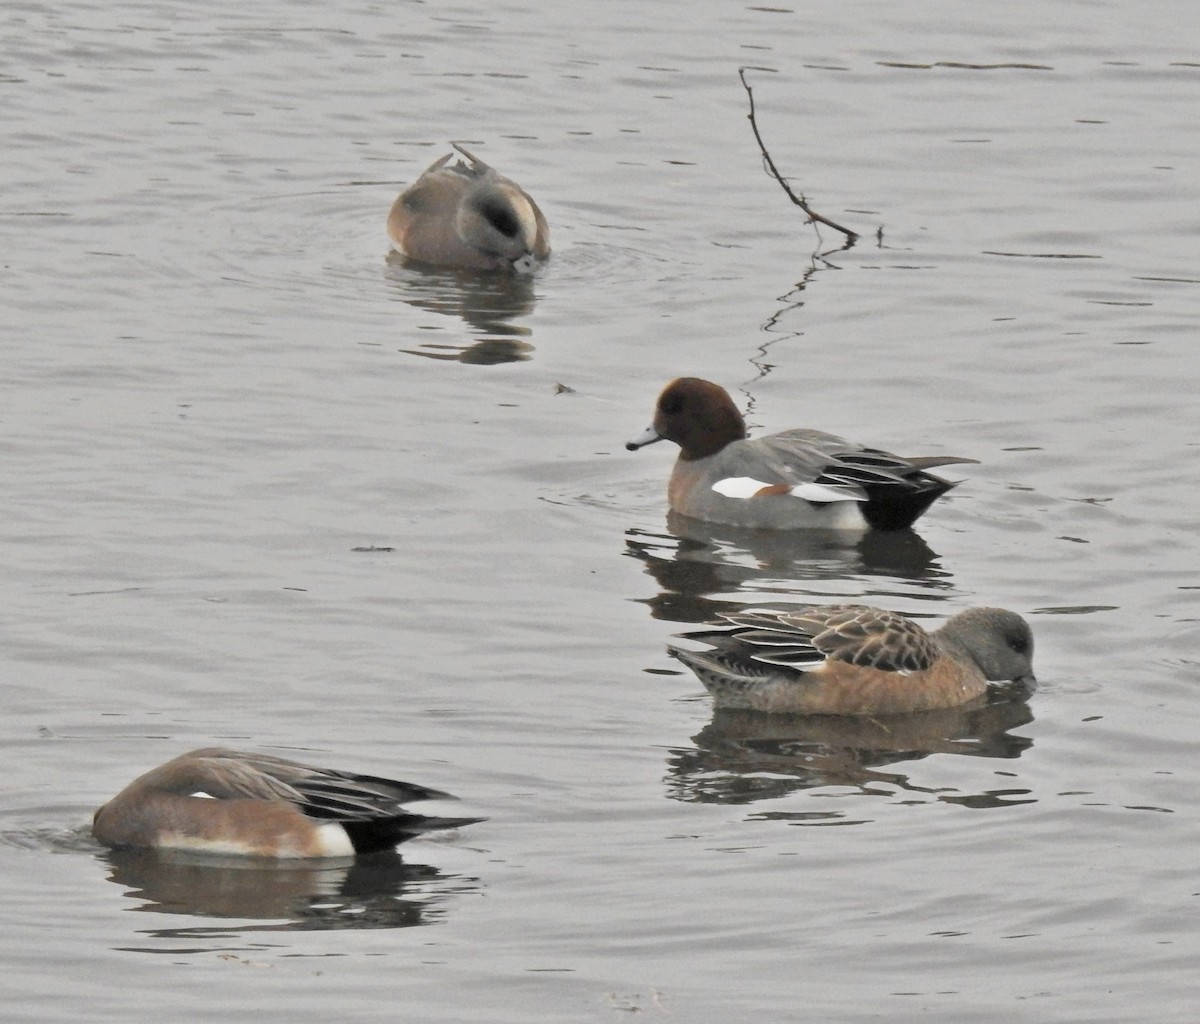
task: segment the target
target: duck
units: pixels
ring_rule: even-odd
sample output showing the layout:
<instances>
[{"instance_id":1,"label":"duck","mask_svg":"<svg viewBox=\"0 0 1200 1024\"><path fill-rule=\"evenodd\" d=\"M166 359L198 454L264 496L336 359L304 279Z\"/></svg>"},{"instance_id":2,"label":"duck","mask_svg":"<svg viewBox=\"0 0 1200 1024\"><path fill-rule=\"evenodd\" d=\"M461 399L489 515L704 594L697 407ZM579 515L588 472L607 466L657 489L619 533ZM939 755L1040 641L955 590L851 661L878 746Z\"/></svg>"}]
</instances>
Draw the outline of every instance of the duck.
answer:
<instances>
[{"instance_id":1,"label":"duck","mask_svg":"<svg viewBox=\"0 0 1200 1024\"><path fill-rule=\"evenodd\" d=\"M808 528L864 532L871 529L889 531L908 529L936 500L957 484L927 472L932 467L977 462L967 457L941 456L906 458L817 430L794 429L750 440L744 418L723 386L692 376L670 381L659 394L652 425L625 445L631 452L665 439L681 446L668 486L668 499L672 511L698 520L741 527L782 530Z\"/></svg>"},{"instance_id":2,"label":"duck","mask_svg":"<svg viewBox=\"0 0 1200 1024\"><path fill-rule=\"evenodd\" d=\"M425 831L473 823L479 818L433 818L409 812L401 804L428 799L454 799L447 793L415 784L312 766L275 756L212 747L195 750L179 756L138 777L94 813L92 831L99 843L112 848L147 848L278 859L350 857L393 848L402 841Z\"/></svg>"},{"instance_id":3,"label":"duck","mask_svg":"<svg viewBox=\"0 0 1200 1024\"><path fill-rule=\"evenodd\" d=\"M455 153L449 153L434 162L393 202L387 220L387 231L394 249L411 260L431 265L470 270L530 272L550 254L549 229L543 213L529 194L457 143L451 146L466 159L449 164Z\"/></svg>"},{"instance_id":4,"label":"duck","mask_svg":"<svg viewBox=\"0 0 1200 1024\"><path fill-rule=\"evenodd\" d=\"M769 713L862 716L901 715L959 706L983 698L990 682L1010 680L1032 692L1037 683L1033 670L1033 634L1026 620L1015 612L993 607L977 607L958 612L932 633L899 613L864 605L838 604L788 610L752 609L721 617L734 627L680 634L681 638L709 643L711 650L696 651L669 644L668 653L692 670L713 697L715 707L745 709Z\"/></svg>"}]
</instances>

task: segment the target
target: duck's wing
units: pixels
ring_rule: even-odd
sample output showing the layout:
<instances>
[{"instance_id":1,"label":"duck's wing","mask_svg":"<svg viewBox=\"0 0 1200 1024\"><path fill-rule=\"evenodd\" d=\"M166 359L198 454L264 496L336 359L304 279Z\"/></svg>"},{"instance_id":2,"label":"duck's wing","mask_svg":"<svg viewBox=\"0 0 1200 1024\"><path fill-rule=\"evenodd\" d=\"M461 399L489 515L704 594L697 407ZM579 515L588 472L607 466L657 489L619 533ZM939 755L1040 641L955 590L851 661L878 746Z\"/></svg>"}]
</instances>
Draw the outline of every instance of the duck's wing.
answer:
<instances>
[{"instance_id":1,"label":"duck's wing","mask_svg":"<svg viewBox=\"0 0 1200 1024\"><path fill-rule=\"evenodd\" d=\"M819 431L793 430L760 438L736 441L728 445L713 457L714 490L728 497L749 498L778 494L788 494L818 503L867 500L867 493L857 480L830 476L827 471L835 461L835 452L849 445L842 439Z\"/></svg>"},{"instance_id":2,"label":"duck's wing","mask_svg":"<svg viewBox=\"0 0 1200 1024\"><path fill-rule=\"evenodd\" d=\"M705 630L680 634L681 638L710 644L722 664L744 663L745 659L802 672L818 670L829 660L891 672L911 672L929 669L941 653L934 638L913 620L886 610L860 605L811 606L794 611L753 609L721 616L734 628ZM679 657L679 648L672 648L672 653Z\"/></svg>"},{"instance_id":3,"label":"duck's wing","mask_svg":"<svg viewBox=\"0 0 1200 1024\"><path fill-rule=\"evenodd\" d=\"M754 440L737 442L740 468L754 467L739 479L720 479L713 488L728 496L746 498L775 493L789 493L816 503L848 500L859 501L863 516L872 527L890 530L908 528L937 499L956 484L926 471L935 466L976 462L959 456L902 457L880 449L864 447L836 436L809 430L794 430ZM730 445L720 454L724 455L736 446Z\"/></svg>"},{"instance_id":4,"label":"duck's wing","mask_svg":"<svg viewBox=\"0 0 1200 1024\"><path fill-rule=\"evenodd\" d=\"M736 670L748 676L764 674L761 665L773 665L801 672L819 668L827 660L826 655L813 645L811 634L800 625L790 622L783 613L766 609L749 609L721 617L735 628L709 629L678 634L680 638L707 644L714 650L700 654L673 646L668 647L671 653L695 669L698 659L711 667L723 666L730 671Z\"/></svg>"},{"instance_id":5,"label":"duck's wing","mask_svg":"<svg viewBox=\"0 0 1200 1024\"><path fill-rule=\"evenodd\" d=\"M281 800L294 804L310 816L341 821L358 820L395 812L400 804L410 801L450 797L441 791L405 782L314 767L269 755L237 752L215 748L186 755L186 777L170 787L176 791L222 799L244 799Z\"/></svg>"},{"instance_id":6,"label":"duck's wing","mask_svg":"<svg viewBox=\"0 0 1200 1024\"><path fill-rule=\"evenodd\" d=\"M786 431L749 442L765 454L769 467L785 482L812 482L862 489L865 493L875 487L892 485L911 486L927 469L950 464L973 463L977 460L954 456L903 457L884 450L863 446L840 437L818 431L801 429Z\"/></svg>"},{"instance_id":7,"label":"duck's wing","mask_svg":"<svg viewBox=\"0 0 1200 1024\"><path fill-rule=\"evenodd\" d=\"M858 605L815 606L794 611L755 609L721 616L733 627L680 634L682 638L707 643L727 659L748 659L801 672L819 669L827 661L838 661L882 671L909 672L928 669L941 653L934 639L915 622L891 611Z\"/></svg>"},{"instance_id":8,"label":"duck's wing","mask_svg":"<svg viewBox=\"0 0 1200 1024\"><path fill-rule=\"evenodd\" d=\"M820 667L828 656L814 644L812 631L783 613L765 609L749 609L743 612L721 616L735 628L731 630L712 631L706 635L689 634L692 639L703 639L723 652L740 655L761 663L775 665L799 671L810 671Z\"/></svg>"},{"instance_id":9,"label":"duck's wing","mask_svg":"<svg viewBox=\"0 0 1200 1024\"><path fill-rule=\"evenodd\" d=\"M402 205L413 215L444 215L448 222L452 221L453 215L462 197L471 187L473 180L470 175L465 175L457 169L464 166L460 163L450 167L444 166L452 155L448 154L433 165L415 182L399 196L396 205Z\"/></svg>"},{"instance_id":10,"label":"duck's wing","mask_svg":"<svg viewBox=\"0 0 1200 1024\"><path fill-rule=\"evenodd\" d=\"M923 671L931 667L940 654L936 641L917 623L903 616L887 610L858 605L817 606L779 615L780 620L799 634L809 637L814 648L830 659L882 671L899 672Z\"/></svg>"},{"instance_id":11,"label":"duck's wing","mask_svg":"<svg viewBox=\"0 0 1200 1024\"><path fill-rule=\"evenodd\" d=\"M456 172L475 179L482 179L489 176L498 177L498 173L488 164L476 156L460 144L452 142L453 148L468 160L468 164L460 160L451 168Z\"/></svg>"}]
</instances>

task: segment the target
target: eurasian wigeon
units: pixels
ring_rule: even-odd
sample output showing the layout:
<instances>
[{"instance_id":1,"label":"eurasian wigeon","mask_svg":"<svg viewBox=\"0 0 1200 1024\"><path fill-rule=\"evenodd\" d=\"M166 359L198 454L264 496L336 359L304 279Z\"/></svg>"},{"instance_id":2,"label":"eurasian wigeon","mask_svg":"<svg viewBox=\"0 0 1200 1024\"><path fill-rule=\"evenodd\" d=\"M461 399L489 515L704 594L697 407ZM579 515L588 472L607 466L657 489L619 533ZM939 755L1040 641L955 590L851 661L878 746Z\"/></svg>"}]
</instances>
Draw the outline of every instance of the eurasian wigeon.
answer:
<instances>
[{"instance_id":1,"label":"eurasian wigeon","mask_svg":"<svg viewBox=\"0 0 1200 1024\"><path fill-rule=\"evenodd\" d=\"M692 670L711 693L716 707L799 714L868 715L904 714L962 705L984 695L988 681L1012 680L1030 689L1037 684L1032 670L1033 639L1029 624L1018 614L999 608L971 608L957 614L932 633L906 617L886 610L859 605L812 606L789 612L753 609L724 617L737 628L680 634L687 639L708 642L715 649L699 652L669 646L668 651Z\"/></svg>"},{"instance_id":2,"label":"eurasian wigeon","mask_svg":"<svg viewBox=\"0 0 1200 1024\"><path fill-rule=\"evenodd\" d=\"M468 160L449 164L454 154L450 152L435 162L393 202L387 221L387 230L394 248L406 257L429 264L463 269L533 271L536 261L547 257L550 252L548 224L536 203L523 189L457 144L451 145Z\"/></svg>"},{"instance_id":3,"label":"eurasian wigeon","mask_svg":"<svg viewBox=\"0 0 1200 1024\"><path fill-rule=\"evenodd\" d=\"M977 460L952 456L905 458L816 430L796 429L748 440L745 420L724 388L707 380L685 376L668 383L659 396L652 425L625 446L631 451L664 439L676 442L681 449L668 484L670 508L694 519L743 527L774 529L895 530L907 528L955 483L926 472L928 468Z\"/></svg>"},{"instance_id":4,"label":"eurasian wigeon","mask_svg":"<svg viewBox=\"0 0 1200 1024\"><path fill-rule=\"evenodd\" d=\"M206 747L180 756L135 779L93 815L93 835L109 847L144 847L284 859L346 857L389 848L423 831L472 823L478 818L433 818L405 811L403 802L452 797L440 791L400 781L319 768L277 757Z\"/></svg>"}]
</instances>

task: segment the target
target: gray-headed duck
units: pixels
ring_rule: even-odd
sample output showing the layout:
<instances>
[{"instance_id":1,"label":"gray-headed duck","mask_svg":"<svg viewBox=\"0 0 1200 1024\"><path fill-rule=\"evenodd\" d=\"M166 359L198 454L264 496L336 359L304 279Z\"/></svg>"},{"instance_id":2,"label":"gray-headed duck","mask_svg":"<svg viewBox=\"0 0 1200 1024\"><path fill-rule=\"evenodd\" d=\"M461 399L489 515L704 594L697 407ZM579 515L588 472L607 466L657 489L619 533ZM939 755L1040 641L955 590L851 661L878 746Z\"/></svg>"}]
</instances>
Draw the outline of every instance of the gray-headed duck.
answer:
<instances>
[{"instance_id":1,"label":"gray-headed duck","mask_svg":"<svg viewBox=\"0 0 1200 1024\"><path fill-rule=\"evenodd\" d=\"M410 259L432 265L473 270L513 270L526 274L550 254L549 229L545 218L533 199L519 186L457 144L451 145L467 159L450 164L453 152L436 161L394 201L387 218L387 231L395 249Z\"/></svg>"},{"instance_id":2,"label":"gray-headed duck","mask_svg":"<svg viewBox=\"0 0 1200 1024\"><path fill-rule=\"evenodd\" d=\"M670 653L689 667L712 694L716 707L799 714L868 715L904 714L962 705L985 695L988 681L1012 680L1030 689L1037 684L1032 669L1033 637L1027 622L1014 612L995 608L970 608L955 615L931 633L903 615L857 604L807 607L787 612L754 609L724 617L736 628L681 634L686 639L704 641L715 649L697 652L669 646Z\"/></svg>"}]
</instances>

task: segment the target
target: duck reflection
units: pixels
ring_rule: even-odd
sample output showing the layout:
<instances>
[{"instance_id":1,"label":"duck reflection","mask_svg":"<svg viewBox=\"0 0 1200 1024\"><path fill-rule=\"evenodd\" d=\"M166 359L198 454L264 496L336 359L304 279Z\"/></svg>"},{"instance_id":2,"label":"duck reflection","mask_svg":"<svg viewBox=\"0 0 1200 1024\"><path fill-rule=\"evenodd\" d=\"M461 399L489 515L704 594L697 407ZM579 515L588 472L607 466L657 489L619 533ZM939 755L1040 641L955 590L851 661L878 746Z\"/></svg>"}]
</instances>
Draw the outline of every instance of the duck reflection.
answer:
<instances>
[{"instance_id":1,"label":"duck reflection","mask_svg":"<svg viewBox=\"0 0 1200 1024\"><path fill-rule=\"evenodd\" d=\"M530 275L477 273L472 271L415 266L396 253L387 256L385 274L400 299L421 310L458 317L466 324L473 341L431 340L414 349L402 349L405 353L435 359L487 365L530 359L535 347L527 340L532 334L530 327L509 323L513 318L530 314L536 305L533 279ZM443 338L440 324L430 338Z\"/></svg>"},{"instance_id":2,"label":"duck reflection","mask_svg":"<svg viewBox=\"0 0 1200 1024\"><path fill-rule=\"evenodd\" d=\"M804 581L843 580L849 577L884 577L921 583L925 589L949 589L949 573L941 567L936 554L913 530L887 532L871 531L859 538L834 531L804 530L789 531L753 530L702 522L670 512L667 522L669 535L630 530L626 537L627 553L642 560L648 573L657 581L661 592L645 601L655 618L684 623L712 622L720 613L734 610L742 605L712 596L739 592L778 592L778 588L765 585L770 580Z\"/></svg>"},{"instance_id":3,"label":"duck reflection","mask_svg":"<svg viewBox=\"0 0 1200 1024\"><path fill-rule=\"evenodd\" d=\"M395 850L344 861L310 861L287 865L271 862L256 863L243 857L200 857L176 851L145 849L114 849L103 854L111 868L109 880L131 890L125 895L141 902L131 909L142 912L273 921L270 925L253 926L247 930L298 930L407 927L429 923L443 916L445 899L452 893L477 890L476 880L442 874L434 867L405 863Z\"/></svg>"},{"instance_id":4,"label":"duck reflection","mask_svg":"<svg viewBox=\"0 0 1200 1024\"><path fill-rule=\"evenodd\" d=\"M672 750L668 762L668 793L674 799L690 802L746 804L818 787L851 786L870 793L872 784L883 783L911 792L935 793L940 800L984 807L1032 801L1024 791L1002 790L978 794L935 791L912 784L904 774L879 771L880 767L922 759L935 753L1009 759L1019 757L1033 742L1010 731L1034 720L1026 689L1016 685L994 688L973 704L913 714L875 717L815 715L782 715L740 710L715 710L711 721L693 739L695 746ZM782 815L801 819L814 815Z\"/></svg>"}]
</instances>

